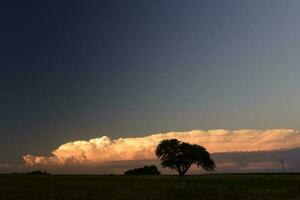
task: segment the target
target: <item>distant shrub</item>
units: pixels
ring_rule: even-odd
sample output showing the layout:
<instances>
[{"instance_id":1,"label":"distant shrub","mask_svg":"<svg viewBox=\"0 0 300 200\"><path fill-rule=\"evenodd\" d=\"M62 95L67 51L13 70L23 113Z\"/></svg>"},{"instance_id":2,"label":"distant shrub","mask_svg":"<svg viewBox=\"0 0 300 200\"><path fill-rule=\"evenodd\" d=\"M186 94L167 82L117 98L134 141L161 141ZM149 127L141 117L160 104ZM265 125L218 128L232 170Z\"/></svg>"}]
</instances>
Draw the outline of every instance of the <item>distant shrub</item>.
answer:
<instances>
[{"instance_id":1,"label":"distant shrub","mask_svg":"<svg viewBox=\"0 0 300 200\"><path fill-rule=\"evenodd\" d=\"M156 166L152 165L150 166L145 166L141 168L130 169L123 174L127 175L160 175L160 173L157 168Z\"/></svg>"},{"instance_id":2,"label":"distant shrub","mask_svg":"<svg viewBox=\"0 0 300 200\"><path fill-rule=\"evenodd\" d=\"M25 173L25 174L30 175L50 175L50 173L46 171L42 171L38 170L37 171L33 171Z\"/></svg>"}]
</instances>

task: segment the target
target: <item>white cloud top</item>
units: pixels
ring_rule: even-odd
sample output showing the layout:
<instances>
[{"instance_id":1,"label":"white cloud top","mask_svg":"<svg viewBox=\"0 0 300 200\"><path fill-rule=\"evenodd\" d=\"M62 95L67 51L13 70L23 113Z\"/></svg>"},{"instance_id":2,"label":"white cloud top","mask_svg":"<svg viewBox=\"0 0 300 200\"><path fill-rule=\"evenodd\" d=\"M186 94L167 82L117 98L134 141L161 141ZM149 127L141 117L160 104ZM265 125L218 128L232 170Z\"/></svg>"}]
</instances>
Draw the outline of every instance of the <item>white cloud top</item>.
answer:
<instances>
[{"instance_id":1,"label":"white cloud top","mask_svg":"<svg viewBox=\"0 0 300 200\"><path fill-rule=\"evenodd\" d=\"M153 134L145 137L127 138L112 139L106 136L89 140L90 141L76 141L63 144L52 152L52 156L43 156L25 155L23 158L26 164L31 166L43 164L46 165L59 165L79 163L81 164L102 163L112 161L137 160L155 159L154 151L159 142L164 139L176 138L182 141L194 144L198 144L204 146L210 153L221 152L246 151L259 151L283 149L288 149L300 147L300 131L293 129L282 129L260 130L210 130L206 131L202 130L197 130L182 132L173 132Z\"/></svg>"}]
</instances>

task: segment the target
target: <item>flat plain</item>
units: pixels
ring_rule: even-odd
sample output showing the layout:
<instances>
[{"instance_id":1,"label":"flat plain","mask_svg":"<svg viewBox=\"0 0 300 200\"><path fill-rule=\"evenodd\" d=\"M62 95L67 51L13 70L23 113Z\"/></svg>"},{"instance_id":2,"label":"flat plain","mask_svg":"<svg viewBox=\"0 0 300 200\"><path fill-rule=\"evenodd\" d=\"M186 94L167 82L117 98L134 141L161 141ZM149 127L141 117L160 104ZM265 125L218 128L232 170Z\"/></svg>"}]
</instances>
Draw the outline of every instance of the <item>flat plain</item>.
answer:
<instances>
[{"instance_id":1,"label":"flat plain","mask_svg":"<svg viewBox=\"0 0 300 200\"><path fill-rule=\"evenodd\" d=\"M95 199L100 200L132 200L136 199L143 200L155 200L159 199L166 200L192 199L219 200L234 200L238 199L245 200L293 200L300 199L300 174L211 174L207 175L203 175L187 176L182 178L175 176L147 176L91 175L0 175L0 200L53 200L57 199L66 200L91 200Z\"/></svg>"}]
</instances>

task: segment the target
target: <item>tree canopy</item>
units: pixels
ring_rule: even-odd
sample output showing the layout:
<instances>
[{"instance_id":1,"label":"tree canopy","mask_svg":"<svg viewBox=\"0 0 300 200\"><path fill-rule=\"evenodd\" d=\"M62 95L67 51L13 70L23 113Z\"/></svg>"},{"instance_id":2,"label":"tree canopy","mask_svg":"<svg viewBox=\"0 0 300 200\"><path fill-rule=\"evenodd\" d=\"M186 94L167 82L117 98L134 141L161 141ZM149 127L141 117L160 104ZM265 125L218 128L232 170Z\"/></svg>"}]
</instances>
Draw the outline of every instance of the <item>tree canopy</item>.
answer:
<instances>
[{"instance_id":1,"label":"tree canopy","mask_svg":"<svg viewBox=\"0 0 300 200\"><path fill-rule=\"evenodd\" d=\"M213 171L216 167L214 162L211 158L209 152L203 147L199 145L182 142L176 139L168 139L160 142L156 149L156 155L161 161L161 166L176 170L181 177L188 171L192 164L196 164L198 168L201 167L207 171Z\"/></svg>"}]
</instances>

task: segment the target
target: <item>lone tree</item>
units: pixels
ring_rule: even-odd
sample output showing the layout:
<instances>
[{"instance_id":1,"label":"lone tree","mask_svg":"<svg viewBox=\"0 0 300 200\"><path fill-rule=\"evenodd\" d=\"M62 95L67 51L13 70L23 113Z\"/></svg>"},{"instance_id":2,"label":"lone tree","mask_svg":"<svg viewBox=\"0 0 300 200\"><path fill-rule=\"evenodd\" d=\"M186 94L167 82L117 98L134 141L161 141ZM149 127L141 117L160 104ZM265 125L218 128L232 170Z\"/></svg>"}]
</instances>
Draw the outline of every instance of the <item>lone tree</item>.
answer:
<instances>
[{"instance_id":1,"label":"lone tree","mask_svg":"<svg viewBox=\"0 0 300 200\"><path fill-rule=\"evenodd\" d=\"M204 170L209 171L213 171L216 167L214 162L211 158L209 152L203 147L199 145L194 144L190 144L183 142L179 141L176 139L169 139L165 140L162 140L159 144L156 149L156 155L161 161L161 166L166 167L176 170L178 172L179 176L183 176L188 170L192 164L196 164L199 168L201 166Z\"/></svg>"}]
</instances>

